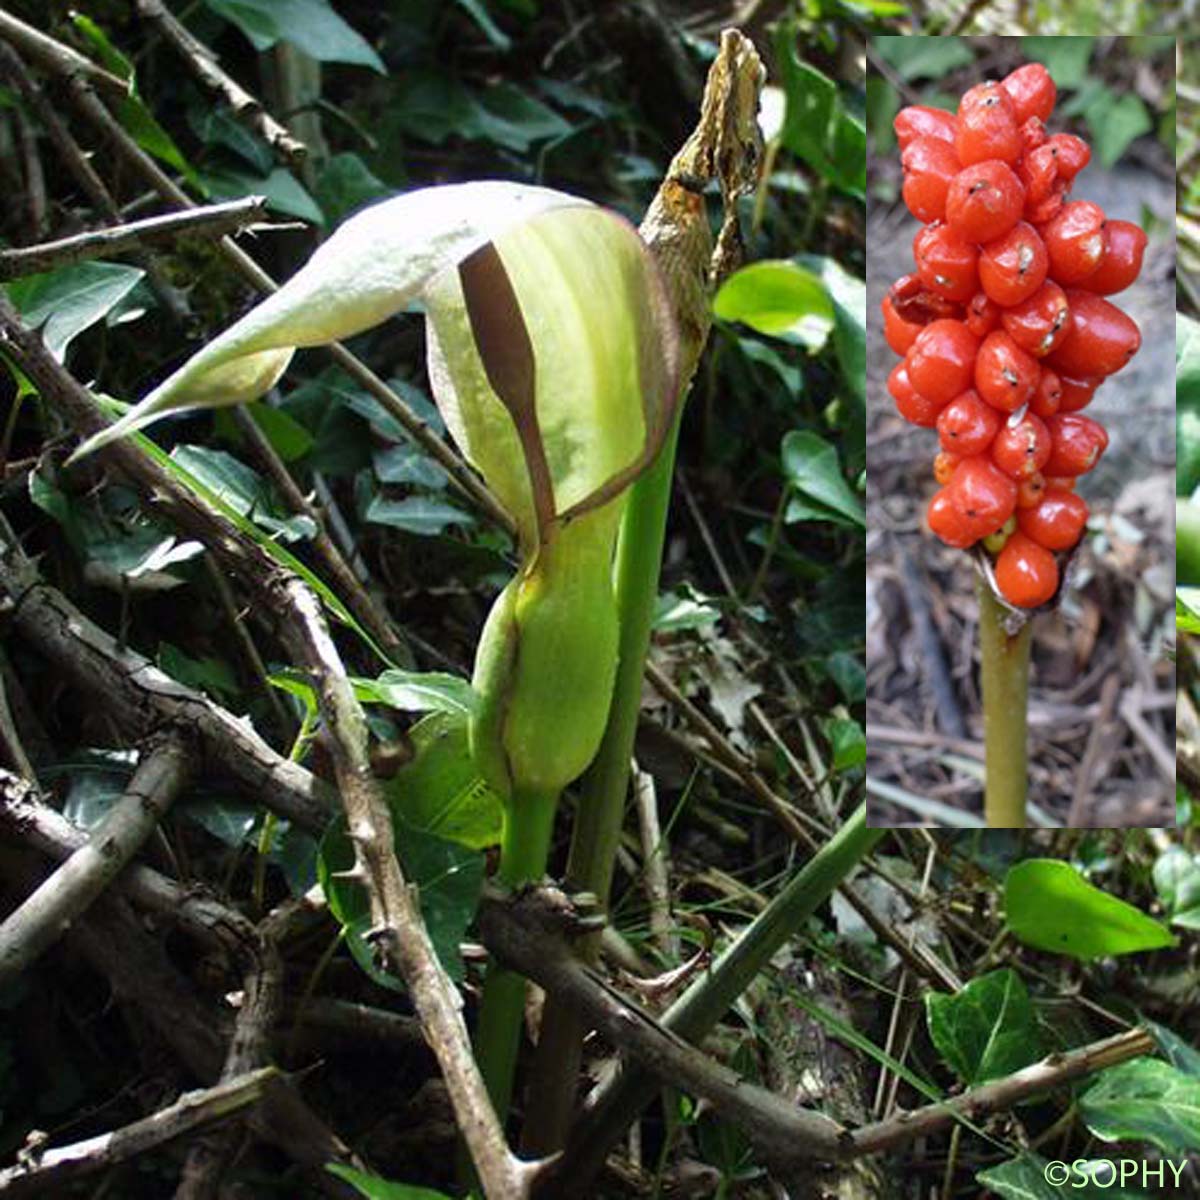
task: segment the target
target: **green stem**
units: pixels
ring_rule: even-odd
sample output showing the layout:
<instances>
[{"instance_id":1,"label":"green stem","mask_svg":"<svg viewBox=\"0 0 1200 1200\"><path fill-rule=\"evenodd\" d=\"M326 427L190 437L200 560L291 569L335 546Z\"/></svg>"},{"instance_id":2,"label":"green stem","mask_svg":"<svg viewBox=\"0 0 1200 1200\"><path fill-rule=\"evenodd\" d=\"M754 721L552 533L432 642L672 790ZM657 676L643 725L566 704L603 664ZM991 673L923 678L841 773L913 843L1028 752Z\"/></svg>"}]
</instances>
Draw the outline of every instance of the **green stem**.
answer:
<instances>
[{"instance_id":1,"label":"green stem","mask_svg":"<svg viewBox=\"0 0 1200 1200\"><path fill-rule=\"evenodd\" d=\"M1017 635L1009 635L1004 624L1005 611L983 579L979 580L981 673L985 740L985 821L988 828L1022 828L1026 825L1027 767L1027 695L1032 621L1026 621Z\"/></svg>"},{"instance_id":2,"label":"green stem","mask_svg":"<svg viewBox=\"0 0 1200 1200\"><path fill-rule=\"evenodd\" d=\"M614 570L620 630L618 667L606 732L596 757L583 781L574 823L566 875L567 887L574 892L591 892L606 906L623 821L645 669L657 596L682 409L681 403L673 427L654 465L632 485L622 523ZM575 1012L551 995L545 1005L522 1142L523 1152L534 1157L549 1154L563 1146L573 1110L585 1026ZM599 939L588 938L580 948L585 957L595 960Z\"/></svg>"},{"instance_id":3,"label":"green stem","mask_svg":"<svg viewBox=\"0 0 1200 1200\"><path fill-rule=\"evenodd\" d=\"M525 980L521 975L490 963L485 981L476 1038L476 1058L497 1114L504 1122L510 1103L524 1014ZM511 890L541 879L545 873L559 793L517 789L506 807L498 880Z\"/></svg>"},{"instance_id":4,"label":"green stem","mask_svg":"<svg viewBox=\"0 0 1200 1200\"><path fill-rule=\"evenodd\" d=\"M888 831L866 827L865 806L861 805L838 832L813 857L725 951L710 970L699 978L659 1020L670 1031L694 1043L705 1037L788 939L793 937ZM636 1068L626 1068L605 1085L574 1135L561 1165L561 1178L570 1179L573 1194L586 1194L587 1185L613 1145L636 1115L655 1095L659 1086L654 1077Z\"/></svg>"},{"instance_id":5,"label":"green stem","mask_svg":"<svg viewBox=\"0 0 1200 1200\"><path fill-rule=\"evenodd\" d=\"M1177 496L1176 509L1177 581L1180 586L1200 584L1200 506Z\"/></svg>"}]
</instances>

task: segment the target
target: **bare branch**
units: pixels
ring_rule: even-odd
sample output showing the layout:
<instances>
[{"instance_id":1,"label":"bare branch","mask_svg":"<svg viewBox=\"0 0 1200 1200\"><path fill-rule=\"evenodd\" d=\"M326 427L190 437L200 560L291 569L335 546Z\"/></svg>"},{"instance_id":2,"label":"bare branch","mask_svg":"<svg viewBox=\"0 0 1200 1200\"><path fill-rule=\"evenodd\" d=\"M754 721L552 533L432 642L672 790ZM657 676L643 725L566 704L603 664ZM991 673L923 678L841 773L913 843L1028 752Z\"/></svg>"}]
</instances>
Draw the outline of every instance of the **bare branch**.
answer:
<instances>
[{"instance_id":1,"label":"bare branch","mask_svg":"<svg viewBox=\"0 0 1200 1200\"><path fill-rule=\"evenodd\" d=\"M1156 1045L1153 1036L1145 1029L1135 1028L1073 1050L1049 1055L1039 1062L1005 1077L980 1086L944 1102L909 1111L854 1131L848 1139L847 1153L855 1157L886 1151L946 1128L959 1118L974 1119L991 1112L1010 1108L1029 1097L1131 1059L1155 1053Z\"/></svg>"},{"instance_id":2,"label":"bare branch","mask_svg":"<svg viewBox=\"0 0 1200 1200\"><path fill-rule=\"evenodd\" d=\"M0 8L0 36L44 69L62 79L82 78L102 88L115 99L124 99L129 93L124 80L99 66L63 43L52 38Z\"/></svg>"},{"instance_id":3,"label":"bare branch","mask_svg":"<svg viewBox=\"0 0 1200 1200\"><path fill-rule=\"evenodd\" d=\"M259 1101L266 1084L279 1074L275 1067L267 1067L224 1081L210 1088L184 1093L172 1104L147 1117L120 1128L65 1147L41 1151L29 1151L24 1162L0 1172L0 1190L8 1200L58 1191L78 1179L124 1162L183 1135L227 1119Z\"/></svg>"},{"instance_id":4,"label":"bare branch","mask_svg":"<svg viewBox=\"0 0 1200 1200\"><path fill-rule=\"evenodd\" d=\"M138 0L138 12L154 25L162 36L182 58L193 75L201 84L224 98L237 119L253 129L290 165L297 165L308 155L308 148L265 110L262 104L222 69L214 52L190 33L168 10L161 0Z\"/></svg>"},{"instance_id":5,"label":"bare branch","mask_svg":"<svg viewBox=\"0 0 1200 1200\"><path fill-rule=\"evenodd\" d=\"M112 257L140 247L145 243L172 240L183 236L220 237L239 230L266 217L266 199L260 196L251 196L223 203L156 216L137 221L84 232L73 236L32 246L0 250L0 280L46 271L87 260Z\"/></svg>"},{"instance_id":6,"label":"bare branch","mask_svg":"<svg viewBox=\"0 0 1200 1200\"><path fill-rule=\"evenodd\" d=\"M146 750L125 792L85 844L43 882L31 895L0 924L0 986L9 983L36 961L104 891L145 842L188 781L195 757L179 734L170 734Z\"/></svg>"}]
</instances>

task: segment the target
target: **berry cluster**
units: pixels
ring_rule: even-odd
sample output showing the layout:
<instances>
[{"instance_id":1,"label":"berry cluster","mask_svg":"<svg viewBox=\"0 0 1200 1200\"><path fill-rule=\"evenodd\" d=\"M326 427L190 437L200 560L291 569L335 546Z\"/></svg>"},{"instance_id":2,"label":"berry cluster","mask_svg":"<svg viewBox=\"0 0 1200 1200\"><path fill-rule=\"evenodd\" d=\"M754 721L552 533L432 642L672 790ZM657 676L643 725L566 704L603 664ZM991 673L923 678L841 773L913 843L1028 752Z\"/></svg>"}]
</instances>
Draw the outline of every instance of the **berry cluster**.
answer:
<instances>
[{"instance_id":1,"label":"berry cluster","mask_svg":"<svg viewBox=\"0 0 1200 1200\"><path fill-rule=\"evenodd\" d=\"M902 108L894 123L902 154L904 203L923 224L913 243L916 271L897 280L882 303L888 345L904 358L889 375L888 387L900 413L910 422L937 430L941 445L933 472L941 487L928 506L928 526L947 544L964 549L982 540L995 559L995 578L1003 596L1016 607L1035 607L1053 598L1060 578L1055 553L1074 548L1083 533L1089 508L1074 491L1077 477L1093 468L1109 442L1102 425L1081 413L1103 379L1122 368L1141 346L1138 325L1105 297L1129 287L1141 269L1147 235L1135 224L1111 219L1093 202L1066 199L1076 176L1090 160L1089 146L1079 137L1045 130L1056 99L1056 87L1043 65L1028 63L1001 80L972 86L963 96L956 113L918 106Z\"/></svg>"}]
</instances>

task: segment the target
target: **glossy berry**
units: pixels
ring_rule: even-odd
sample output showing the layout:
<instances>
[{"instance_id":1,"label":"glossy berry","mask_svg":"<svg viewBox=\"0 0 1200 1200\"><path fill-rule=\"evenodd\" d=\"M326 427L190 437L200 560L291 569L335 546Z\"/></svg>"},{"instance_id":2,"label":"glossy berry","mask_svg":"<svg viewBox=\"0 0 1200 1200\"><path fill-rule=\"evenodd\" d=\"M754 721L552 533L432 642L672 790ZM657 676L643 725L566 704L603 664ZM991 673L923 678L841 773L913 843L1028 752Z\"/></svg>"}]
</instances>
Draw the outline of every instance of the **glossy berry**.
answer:
<instances>
[{"instance_id":1,"label":"glossy berry","mask_svg":"<svg viewBox=\"0 0 1200 1200\"><path fill-rule=\"evenodd\" d=\"M1005 422L993 441L991 451L992 461L1006 474L1018 480L1031 477L1040 472L1050 457L1051 451L1051 437L1048 429L1039 417L1030 412L1017 422Z\"/></svg>"},{"instance_id":2,"label":"glossy berry","mask_svg":"<svg viewBox=\"0 0 1200 1200\"><path fill-rule=\"evenodd\" d=\"M918 137L930 137L939 139L953 145L957 127L955 115L942 109L917 105L901 108L892 123L901 151L905 150Z\"/></svg>"},{"instance_id":3,"label":"glossy berry","mask_svg":"<svg viewBox=\"0 0 1200 1200\"><path fill-rule=\"evenodd\" d=\"M922 427L933 428L936 424L937 418L944 405L929 399L918 392L912 385L905 362L901 361L890 372L887 385L899 412L907 421Z\"/></svg>"},{"instance_id":4,"label":"glossy berry","mask_svg":"<svg viewBox=\"0 0 1200 1200\"><path fill-rule=\"evenodd\" d=\"M1147 239L1146 233L1137 225L1127 221L1109 220L1105 227L1105 247L1098 266L1079 286L1099 295L1112 295L1124 290L1140 275Z\"/></svg>"},{"instance_id":5,"label":"glossy berry","mask_svg":"<svg viewBox=\"0 0 1200 1200\"><path fill-rule=\"evenodd\" d=\"M978 256L978 278L983 291L1000 306L1009 307L1022 303L1036 293L1046 279L1049 262L1046 248L1036 230L1028 223L1020 221L1005 234L983 246Z\"/></svg>"},{"instance_id":6,"label":"glossy berry","mask_svg":"<svg viewBox=\"0 0 1200 1200\"><path fill-rule=\"evenodd\" d=\"M1057 282L1065 286L1082 282L1098 268L1105 246L1105 215L1102 209L1088 201L1074 201L1064 205L1057 215L1043 226L1042 231L1049 262L1049 274Z\"/></svg>"},{"instance_id":7,"label":"glossy berry","mask_svg":"<svg viewBox=\"0 0 1200 1200\"><path fill-rule=\"evenodd\" d=\"M1068 186L1073 183L1074 179L1089 163L1091 152L1087 143L1075 135L1059 133L1049 138L1047 143L1054 158L1058 175Z\"/></svg>"},{"instance_id":8,"label":"glossy berry","mask_svg":"<svg viewBox=\"0 0 1200 1200\"><path fill-rule=\"evenodd\" d=\"M1124 367L1140 348L1141 340L1138 325L1120 309L1109 301L1088 291L1068 289L1066 294L1071 317L1066 337L1046 360L1058 373L1076 377L1100 377L1112 374Z\"/></svg>"},{"instance_id":9,"label":"glossy berry","mask_svg":"<svg viewBox=\"0 0 1200 1200\"><path fill-rule=\"evenodd\" d=\"M956 174L949 183L944 200L945 218L952 228L966 240L978 243L990 242L1008 232L1021 217L1024 205L1024 192L1020 181L1010 166L1001 161L989 160L967 167Z\"/></svg>"},{"instance_id":10,"label":"glossy berry","mask_svg":"<svg viewBox=\"0 0 1200 1200\"><path fill-rule=\"evenodd\" d=\"M916 273L898 278L889 290L888 297L895 312L903 321L922 327L939 318L956 318L961 316L962 306L927 289Z\"/></svg>"},{"instance_id":11,"label":"glossy berry","mask_svg":"<svg viewBox=\"0 0 1200 1200\"><path fill-rule=\"evenodd\" d=\"M1059 179L1053 148L1044 142L1039 146L1034 148L1025 154L1017 167L1017 174L1025 190L1025 203L1027 208L1037 204L1050 195Z\"/></svg>"},{"instance_id":12,"label":"glossy berry","mask_svg":"<svg viewBox=\"0 0 1200 1200\"><path fill-rule=\"evenodd\" d=\"M1019 531L1009 538L995 563L996 583L1001 593L1010 604L1023 608L1036 608L1052 599L1058 589L1059 577L1058 566L1052 553Z\"/></svg>"},{"instance_id":13,"label":"glossy berry","mask_svg":"<svg viewBox=\"0 0 1200 1200\"><path fill-rule=\"evenodd\" d=\"M979 342L963 322L945 319L932 322L922 330L907 353L905 361L912 386L929 399L943 406L970 386Z\"/></svg>"},{"instance_id":14,"label":"glossy berry","mask_svg":"<svg viewBox=\"0 0 1200 1200\"><path fill-rule=\"evenodd\" d=\"M1090 378L1077 378L1063 374L1060 378L1061 397L1059 408L1060 412L1074 412L1082 410L1090 403L1098 386L1103 380Z\"/></svg>"},{"instance_id":15,"label":"glossy berry","mask_svg":"<svg viewBox=\"0 0 1200 1200\"><path fill-rule=\"evenodd\" d=\"M1108 445L1108 435L1099 423L1080 413L1060 413L1046 419L1045 423L1052 440L1052 452L1043 469L1045 476L1078 476L1092 470Z\"/></svg>"},{"instance_id":16,"label":"glossy berry","mask_svg":"<svg viewBox=\"0 0 1200 1200\"><path fill-rule=\"evenodd\" d=\"M996 409L982 400L974 390L968 390L950 402L939 414L936 425L940 444L944 450L961 457L969 457L982 454L987 451L1004 421L1003 415Z\"/></svg>"},{"instance_id":17,"label":"glossy berry","mask_svg":"<svg viewBox=\"0 0 1200 1200\"><path fill-rule=\"evenodd\" d=\"M964 320L968 328L976 337L981 339L1000 325L1002 309L983 291L978 291L966 305Z\"/></svg>"},{"instance_id":18,"label":"glossy berry","mask_svg":"<svg viewBox=\"0 0 1200 1200\"><path fill-rule=\"evenodd\" d=\"M924 226L914 238L913 251L919 277L926 287L947 299L965 303L975 294L979 285L978 269L979 251L975 245L966 241L946 225L939 222Z\"/></svg>"},{"instance_id":19,"label":"glossy berry","mask_svg":"<svg viewBox=\"0 0 1200 1200\"><path fill-rule=\"evenodd\" d=\"M1077 477L1073 475L1054 476L1050 475L1046 475L1044 479L1046 490L1062 491L1067 492L1073 490L1077 482Z\"/></svg>"},{"instance_id":20,"label":"glossy berry","mask_svg":"<svg viewBox=\"0 0 1200 1200\"><path fill-rule=\"evenodd\" d=\"M1039 504L1046 492L1047 488L1045 477L1038 471L1032 475L1018 481L1018 489L1016 506L1018 510L1032 508Z\"/></svg>"},{"instance_id":21,"label":"glossy berry","mask_svg":"<svg viewBox=\"0 0 1200 1200\"><path fill-rule=\"evenodd\" d=\"M1016 509L1017 483L984 457L973 457L962 460L957 467L947 488L948 493L976 539L985 537L1001 528Z\"/></svg>"},{"instance_id":22,"label":"glossy berry","mask_svg":"<svg viewBox=\"0 0 1200 1200\"><path fill-rule=\"evenodd\" d=\"M1031 412L1042 419L1057 413L1061 407L1063 391L1061 379L1057 374L1044 366L1041 370L1038 386L1029 403Z\"/></svg>"},{"instance_id":23,"label":"glossy berry","mask_svg":"<svg viewBox=\"0 0 1200 1200\"><path fill-rule=\"evenodd\" d=\"M1019 527L1024 534L1048 550L1063 551L1073 548L1080 541L1089 513L1087 503L1073 491L1047 491L1038 506L1019 511L1017 517Z\"/></svg>"},{"instance_id":24,"label":"glossy berry","mask_svg":"<svg viewBox=\"0 0 1200 1200\"><path fill-rule=\"evenodd\" d=\"M1065 292L1057 283L1048 280L1027 299L1003 311L1001 317L1002 327L1022 349L1036 357L1044 357L1057 347L1066 337L1070 311Z\"/></svg>"},{"instance_id":25,"label":"glossy berry","mask_svg":"<svg viewBox=\"0 0 1200 1200\"><path fill-rule=\"evenodd\" d=\"M1039 383L1039 368L1036 360L1018 346L1008 334L1002 331L995 331L984 338L975 361L974 380L976 390L986 402L1005 412L1012 413L1030 401Z\"/></svg>"},{"instance_id":26,"label":"glossy berry","mask_svg":"<svg viewBox=\"0 0 1200 1200\"><path fill-rule=\"evenodd\" d=\"M957 178L961 168L952 145L937 137L918 137L910 143L903 152L901 160L904 174L902 193L905 203L914 217L923 222L944 219L948 192L952 181Z\"/></svg>"},{"instance_id":27,"label":"glossy berry","mask_svg":"<svg viewBox=\"0 0 1200 1200\"><path fill-rule=\"evenodd\" d=\"M897 311L890 295L885 296L881 304L885 340L895 354L904 355L924 325L906 320Z\"/></svg>"},{"instance_id":28,"label":"glossy berry","mask_svg":"<svg viewBox=\"0 0 1200 1200\"><path fill-rule=\"evenodd\" d=\"M1011 100L1018 123L1022 125L1032 117L1044 122L1049 120L1056 100L1056 87L1046 67L1039 63L1028 63L1014 70L1001 81L1001 85Z\"/></svg>"},{"instance_id":29,"label":"glossy berry","mask_svg":"<svg viewBox=\"0 0 1200 1200\"><path fill-rule=\"evenodd\" d=\"M964 167L991 160L1015 163L1021 155L1020 123L1010 95L996 82L986 82L970 88L963 96L958 108L955 148L960 161Z\"/></svg>"},{"instance_id":30,"label":"glossy berry","mask_svg":"<svg viewBox=\"0 0 1200 1200\"><path fill-rule=\"evenodd\" d=\"M932 532L948 545L955 548L964 549L974 544L979 538L972 532L970 524L958 509L947 487L942 487L932 498L927 509L927 522Z\"/></svg>"}]
</instances>

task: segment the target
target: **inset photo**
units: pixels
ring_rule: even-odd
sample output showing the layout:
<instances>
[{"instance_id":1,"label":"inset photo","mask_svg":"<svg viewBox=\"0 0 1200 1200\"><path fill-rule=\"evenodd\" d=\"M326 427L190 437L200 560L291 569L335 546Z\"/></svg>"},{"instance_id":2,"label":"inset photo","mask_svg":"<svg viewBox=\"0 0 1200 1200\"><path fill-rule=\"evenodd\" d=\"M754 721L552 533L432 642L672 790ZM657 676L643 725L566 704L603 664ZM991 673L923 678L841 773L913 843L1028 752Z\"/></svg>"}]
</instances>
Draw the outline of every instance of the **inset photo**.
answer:
<instances>
[{"instance_id":1,"label":"inset photo","mask_svg":"<svg viewBox=\"0 0 1200 1200\"><path fill-rule=\"evenodd\" d=\"M873 826L1018 827L1155 827L1175 824L1174 518L1171 500L1175 475L1175 42L1158 37L876 37L868 48L867 716L869 821Z\"/></svg>"}]
</instances>

